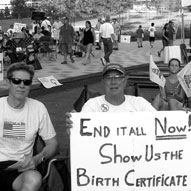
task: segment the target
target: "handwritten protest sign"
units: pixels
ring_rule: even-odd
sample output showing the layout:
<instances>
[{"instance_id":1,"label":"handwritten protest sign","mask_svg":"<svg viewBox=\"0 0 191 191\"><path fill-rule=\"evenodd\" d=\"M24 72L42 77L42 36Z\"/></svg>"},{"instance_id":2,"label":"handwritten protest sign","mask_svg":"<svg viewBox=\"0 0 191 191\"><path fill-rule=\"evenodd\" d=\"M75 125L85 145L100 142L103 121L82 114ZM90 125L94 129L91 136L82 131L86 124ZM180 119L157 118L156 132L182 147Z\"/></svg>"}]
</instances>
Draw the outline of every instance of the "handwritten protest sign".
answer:
<instances>
[{"instance_id":1,"label":"handwritten protest sign","mask_svg":"<svg viewBox=\"0 0 191 191\"><path fill-rule=\"evenodd\" d=\"M3 81L4 76L3 75L3 53L0 53L0 81Z\"/></svg>"},{"instance_id":2,"label":"handwritten protest sign","mask_svg":"<svg viewBox=\"0 0 191 191\"><path fill-rule=\"evenodd\" d=\"M54 76L49 76L45 77L39 78L37 79L42 83L45 88L50 88L62 85Z\"/></svg>"},{"instance_id":3,"label":"handwritten protest sign","mask_svg":"<svg viewBox=\"0 0 191 191\"><path fill-rule=\"evenodd\" d=\"M110 190L121 191L187 191L191 190L191 168L190 164L191 158L191 148L190 150L191 141L190 137L191 131L191 113L187 113L182 111L165 111L163 112L140 112L118 113L72 113L73 128L71 130L70 144L71 146L71 169L72 191L85 191L89 190L94 191L106 191Z\"/></svg>"},{"instance_id":4,"label":"handwritten protest sign","mask_svg":"<svg viewBox=\"0 0 191 191\"><path fill-rule=\"evenodd\" d=\"M26 24L22 23L14 23L14 27L13 25L14 32L21 32L21 30L24 26L26 29Z\"/></svg>"},{"instance_id":5,"label":"handwritten protest sign","mask_svg":"<svg viewBox=\"0 0 191 191\"><path fill-rule=\"evenodd\" d=\"M153 57L154 56L150 55L150 59L149 72L150 80L159 85L159 86L164 88L166 81L163 75L160 71L158 67L154 62Z\"/></svg>"}]
</instances>

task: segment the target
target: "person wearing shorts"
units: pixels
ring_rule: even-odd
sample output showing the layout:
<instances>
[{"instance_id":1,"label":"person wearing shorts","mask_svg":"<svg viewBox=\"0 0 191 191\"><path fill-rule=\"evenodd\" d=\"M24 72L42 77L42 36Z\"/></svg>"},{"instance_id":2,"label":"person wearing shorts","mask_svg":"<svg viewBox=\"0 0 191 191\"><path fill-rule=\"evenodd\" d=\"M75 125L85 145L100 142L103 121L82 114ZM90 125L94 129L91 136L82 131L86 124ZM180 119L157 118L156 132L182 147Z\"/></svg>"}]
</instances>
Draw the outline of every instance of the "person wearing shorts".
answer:
<instances>
[{"instance_id":1,"label":"person wearing shorts","mask_svg":"<svg viewBox=\"0 0 191 191\"><path fill-rule=\"evenodd\" d=\"M156 29L153 22L152 24L151 22L151 25L148 30L149 32L149 37L150 47L153 48L154 43L155 39L155 35Z\"/></svg>"},{"instance_id":2,"label":"person wearing shorts","mask_svg":"<svg viewBox=\"0 0 191 191\"><path fill-rule=\"evenodd\" d=\"M69 19L68 17L64 17L63 19L63 23L64 23L60 29L59 36L59 43L62 55L63 53L64 55L64 61L60 64L67 64L67 57L68 53L70 55L70 59L73 64L75 62L73 58L73 51L72 47L74 42L74 38L75 34L73 26L70 24L69 23Z\"/></svg>"}]
</instances>

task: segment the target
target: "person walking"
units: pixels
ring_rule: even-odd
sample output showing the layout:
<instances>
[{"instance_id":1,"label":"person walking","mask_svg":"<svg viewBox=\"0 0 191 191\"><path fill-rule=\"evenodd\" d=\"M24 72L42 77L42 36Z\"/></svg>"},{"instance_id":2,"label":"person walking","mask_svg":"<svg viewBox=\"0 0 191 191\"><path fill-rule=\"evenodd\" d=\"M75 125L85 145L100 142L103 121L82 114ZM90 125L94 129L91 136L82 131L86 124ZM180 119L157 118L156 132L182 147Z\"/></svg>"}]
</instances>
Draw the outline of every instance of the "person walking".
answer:
<instances>
[{"instance_id":1,"label":"person walking","mask_svg":"<svg viewBox=\"0 0 191 191\"><path fill-rule=\"evenodd\" d=\"M90 57L92 53L92 46L94 45L95 39L95 34L90 21L86 21L85 24L86 26L83 32L81 37L80 38L79 42L80 44L83 38L83 46L82 48L85 53L86 53L85 58L85 60L83 64L85 65L89 63L90 63Z\"/></svg>"},{"instance_id":2,"label":"person walking","mask_svg":"<svg viewBox=\"0 0 191 191\"><path fill-rule=\"evenodd\" d=\"M70 24L69 23L69 19L68 17L64 17L63 20L63 24L61 28L60 27L59 38L59 43L61 51L64 55L64 61L60 63L63 64L67 64L67 57L68 53L70 55L70 59L73 64L75 62L73 58L73 53L72 46L74 42L74 38L75 34L73 26Z\"/></svg>"},{"instance_id":3,"label":"person walking","mask_svg":"<svg viewBox=\"0 0 191 191\"><path fill-rule=\"evenodd\" d=\"M142 42L144 36L144 32L141 25L139 25L139 27L136 32L137 36L137 38L138 48L142 48L143 47Z\"/></svg>"},{"instance_id":4,"label":"person walking","mask_svg":"<svg viewBox=\"0 0 191 191\"><path fill-rule=\"evenodd\" d=\"M169 42L169 46L173 46L174 45L175 37L176 32L175 29L173 21L169 21L169 25L168 32L169 30L168 34Z\"/></svg>"},{"instance_id":5,"label":"person walking","mask_svg":"<svg viewBox=\"0 0 191 191\"><path fill-rule=\"evenodd\" d=\"M114 45L113 50L118 50L119 49L118 46L118 38L120 34L120 24L118 23L116 18L113 19L113 24L112 24L114 29L114 33L115 39L113 43Z\"/></svg>"},{"instance_id":6,"label":"person walking","mask_svg":"<svg viewBox=\"0 0 191 191\"><path fill-rule=\"evenodd\" d=\"M99 18L97 23L95 27L95 31L98 31L99 33L100 29L101 24L102 26L102 22L101 18ZM99 37L100 33L98 36L98 42L96 42L97 48L96 46L96 50L101 50L101 42Z\"/></svg>"},{"instance_id":7,"label":"person walking","mask_svg":"<svg viewBox=\"0 0 191 191\"><path fill-rule=\"evenodd\" d=\"M104 55L105 53L104 57L101 58L101 61L103 65L106 65L110 63L110 59L109 58L112 53L113 49L113 41L115 40L114 31L112 24L110 22L110 17L108 14L105 19L105 23L101 25L100 30L100 41L102 37L104 48Z\"/></svg>"},{"instance_id":8,"label":"person walking","mask_svg":"<svg viewBox=\"0 0 191 191\"><path fill-rule=\"evenodd\" d=\"M152 24L151 22L151 25L148 30L149 32L149 37L150 47L153 48L154 43L155 39L155 35L156 29L153 22Z\"/></svg>"},{"instance_id":9,"label":"person walking","mask_svg":"<svg viewBox=\"0 0 191 191\"><path fill-rule=\"evenodd\" d=\"M162 44L163 46L159 52L158 50L158 56L160 57L161 56L161 52L164 51L164 48L169 45L169 41L168 34L169 32L168 27L169 29L169 25L170 24L166 23L163 28L162 31Z\"/></svg>"}]
</instances>

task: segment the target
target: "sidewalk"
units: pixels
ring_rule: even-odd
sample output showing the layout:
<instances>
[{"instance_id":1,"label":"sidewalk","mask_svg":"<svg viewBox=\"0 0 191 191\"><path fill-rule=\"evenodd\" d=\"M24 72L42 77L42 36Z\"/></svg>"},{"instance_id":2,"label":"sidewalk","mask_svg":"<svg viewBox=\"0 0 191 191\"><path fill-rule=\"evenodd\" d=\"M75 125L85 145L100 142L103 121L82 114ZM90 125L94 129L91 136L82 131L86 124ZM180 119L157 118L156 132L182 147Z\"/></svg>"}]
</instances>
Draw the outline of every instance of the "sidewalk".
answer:
<instances>
[{"instance_id":1,"label":"sidewalk","mask_svg":"<svg viewBox=\"0 0 191 191\"><path fill-rule=\"evenodd\" d=\"M94 50L94 56L91 60L91 63L87 65L83 65L84 57L74 57L76 63L72 63L68 57L68 64L60 64L63 60L63 56L58 53L56 61L49 61L41 60L40 62L42 66L42 70L36 70L34 79L33 80L33 86L43 88L43 87L37 78L42 77L53 76L62 83L63 79L67 79L67 82L72 80L77 77L83 78L83 76L88 75L99 72L103 71L103 66L101 63L100 59L103 55L103 47L102 50ZM117 63L123 65L124 67L135 66L149 63L149 56L151 52L155 62L159 62L164 61L164 56L162 53L160 58L159 56L158 58L157 51L161 49L162 45L162 41L156 41L152 50L150 48L149 41L143 41L143 48L138 48L136 42L131 42L130 44L126 43L119 43L119 50L117 51L114 50L110 58L111 63ZM6 80L0 82L0 97L2 92L7 90ZM178 39L175 44L181 44Z\"/></svg>"}]
</instances>

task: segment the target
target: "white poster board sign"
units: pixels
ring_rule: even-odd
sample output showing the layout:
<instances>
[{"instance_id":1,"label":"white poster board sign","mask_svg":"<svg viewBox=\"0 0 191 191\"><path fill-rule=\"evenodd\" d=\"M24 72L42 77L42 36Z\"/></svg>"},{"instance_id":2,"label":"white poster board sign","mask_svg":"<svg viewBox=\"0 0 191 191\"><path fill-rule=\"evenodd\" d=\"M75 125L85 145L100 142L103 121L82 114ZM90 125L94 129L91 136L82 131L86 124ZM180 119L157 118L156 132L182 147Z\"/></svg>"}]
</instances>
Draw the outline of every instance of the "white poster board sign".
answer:
<instances>
[{"instance_id":1,"label":"white poster board sign","mask_svg":"<svg viewBox=\"0 0 191 191\"><path fill-rule=\"evenodd\" d=\"M54 76L49 76L45 77L39 78L38 79L42 84L45 88L50 88L62 85Z\"/></svg>"},{"instance_id":2,"label":"white poster board sign","mask_svg":"<svg viewBox=\"0 0 191 191\"><path fill-rule=\"evenodd\" d=\"M120 36L121 42L122 43L130 43L131 36L129 35L122 35Z\"/></svg>"},{"instance_id":3,"label":"white poster board sign","mask_svg":"<svg viewBox=\"0 0 191 191\"><path fill-rule=\"evenodd\" d=\"M110 190L119 191L191 191L191 151L190 147L191 143L191 113L187 113L182 111L167 111L165 112L146 112L112 113L72 113L73 128L71 128L70 147L71 145L71 173L72 191L106 191Z\"/></svg>"},{"instance_id":4,"label":"white poster board sign","mask_svg":"<svg viewBox=\"0 0 191 191\"><path fill-rule=\"evenodd\" d=\"M20 23L14 23L14 28L13 26L14 32L21 32L21 30L24 26L26 29L26 24Z\"/></svg>"},{"instance_id":5,"label":"white poster board sign","mask_svg":"<svg viewBox=\"0 0 191 191\"><path fill-rule=\"evenodd\" d=\"M4 68L3 70L3 53L0 53L0 81L3 81L4 77L3 72Z\"/></svg>"}]
</instances>

